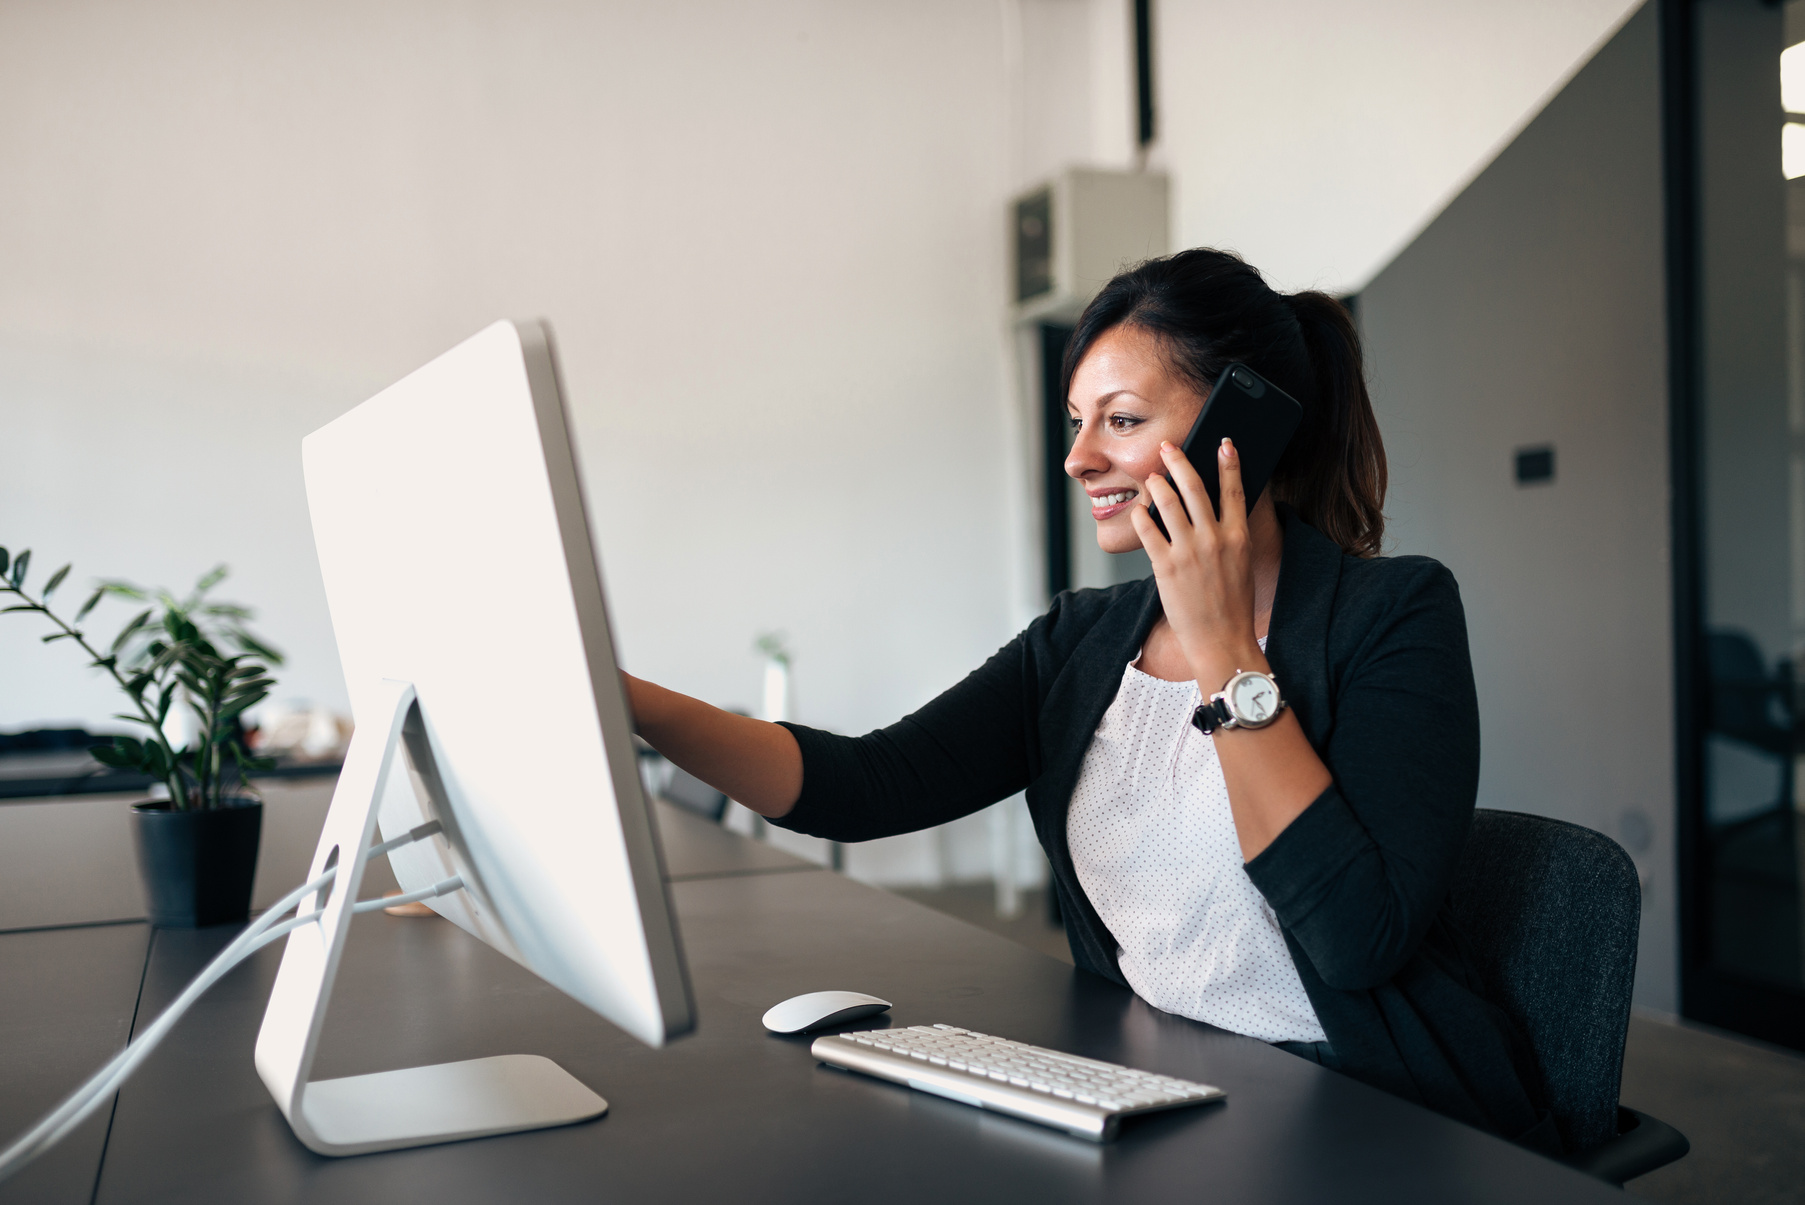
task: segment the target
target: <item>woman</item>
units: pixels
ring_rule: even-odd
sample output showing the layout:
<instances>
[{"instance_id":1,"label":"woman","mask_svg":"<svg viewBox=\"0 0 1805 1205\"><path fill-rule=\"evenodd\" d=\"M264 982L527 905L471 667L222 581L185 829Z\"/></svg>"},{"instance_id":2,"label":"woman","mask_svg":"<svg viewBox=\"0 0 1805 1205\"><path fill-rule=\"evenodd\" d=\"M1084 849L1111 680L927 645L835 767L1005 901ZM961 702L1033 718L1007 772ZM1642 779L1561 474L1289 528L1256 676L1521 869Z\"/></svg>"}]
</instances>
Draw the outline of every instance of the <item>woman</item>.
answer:
<instances>
[{"instance_id":1,"label":"woman","mask_svg":"<svg viewBox=\"0 0 1805 1205\"><path fill-rule=\"evenodd\" d=\"M631 677L627 681L640 733L676 763L782 826L841 841L860 841L941 824L1024 790L1053 874L1076 965L1125 983L1155 1006L1271 1042L1450 1116L1553 1154L1560 1148L1525 1041L1481 992L1445 905L1474 804L1478 771L1477 709L1461 604L1451 574L1425 557L1379 558L1386 467L1353 328L1341 306L1323 293L1277 294L1236 255L1202 248L1146 263L1115 278L1085 311L1069 344L1064 372L1075 441L1065 467L1091 497L1099 544L1107 551L1148 550L1153 579L1060 595L1046 613L962 682L894 726L855 739L737 717ZM1179 446L1229 363L1243 362L1300 400L1305 414L1269 485L1249 508L1232 444L1219 448L1220 518ZM1269 676L1284 698L1274 720L1225 725L1223 708L1203 705L1243 671Z\"/></svg>"}]
</instances>

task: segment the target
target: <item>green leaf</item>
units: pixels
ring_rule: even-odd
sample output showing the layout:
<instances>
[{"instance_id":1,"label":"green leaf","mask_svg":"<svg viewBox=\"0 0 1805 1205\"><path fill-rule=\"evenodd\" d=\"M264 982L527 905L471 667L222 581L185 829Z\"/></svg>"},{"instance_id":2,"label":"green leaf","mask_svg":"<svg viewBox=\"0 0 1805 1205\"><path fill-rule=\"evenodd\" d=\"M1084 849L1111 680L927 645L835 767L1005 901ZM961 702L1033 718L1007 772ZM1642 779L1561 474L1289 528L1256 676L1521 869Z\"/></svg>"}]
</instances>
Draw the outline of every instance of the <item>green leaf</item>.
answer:
<instances>
[{"instance_id":1,"label":"green leaf","mask_svg":"<svg viewBox=\"0 0 1805 1205\"><path fill-rule=\"evenodd\" d=\"M50 596L66 577L72 568L72 564L66 564L55 572L42 589L40 595L41 600L47 602Z\"/></svg>"},{"instance_id":2,"label":"green leaf","mask_svg":"<svg viewBox=\"0 0 1805 1205\"><path fill-rule=\"evenodd\" d=\"M75 622L79 623L83 619L95 608L105 595L105 591L97 588L75 615Z\"/></svg>"},{"instance_id":3,"label":"green leaf","mask_svg":"<svg viewBox=\"0 0 1805 1205\"><path fill-rule=\"evenodd\" d=\"M134 635L147 623L153 614L152 610L146 610L141 612L126 624L113 642L109 650L112 654L118 654L130 639Z\"/></svg>"},{"instance_id":4,"label":"green leaf","mask_svg":"<svg viewBox=\"0 0 1805 1205\"><path fill-rule=\"evenodd\" d=\"M245 710L266 698L269 692L260 692L243 699L235 700L220 710L220 718L222 722L237 716Z\"/></svg>"},{"instance_id":5,"label":"green leaf","mask_svg":"<svg viewBox=\"0 0 1805 1205\"><path fill-rule=\"evenodd\" d=\"M148 597L147 592L131 583L116 579L109 579L101 582L99 588L102 592L119 597L142 601Z\"/></svg>"},{"instance_id":6,"label":"green leaf","mask_svg":"<svg viewBox=\"0 0 1805 1205\"><path fill-rule=\"evenodd\" d=\"M0 613L6 613L22 611L40 611L44 609L36 604L17 604L0 609Z\"/></svg>"},{"instance_id":7,"label":"green leaf","mask_svg":"<svg viewBox=\"0 0 1805 1205\"><path fill-rule=\"evenodd\" d=\"M220 563L196 582L195 593L199 595L205 593L227 577L229 571L227 565Z\"/></svg>"},{"instance_id":8,"label":"green leaf","mask_svg":"<svg viewBox=\"0 0 1805 1205\"><path fill-rule=\"evenodd\" d=\"M58 640L70 638L76 633L68 632L58 632L40 638L42 642L47 644Z\"/></svg>"},{"instance_id":9,"label":"green leaf","mask_svg":"<svg viewBox=\"0 0 1805 1205\"><path fill-rule=\"evenodd\" d=\"M262 658L275 665L283 665L285 660L283 654L246 633L240 631L234 633L234 637L247 652Z\"/></svg>"},{"instance_id":10,"label":"green leaf","mask_svg":"<svg viewBox=\"0 0 1805 1205\"><path fill-rule=\"evenodd\" d=\"M14 559L10 575L10 580L14 589L22 589L31 555L31 551L27 549L20 552Z\"/></svg>"},{"instance_id":11,"label":"green leaf","mask_svg":"<svg viewBox=\"0 0 1805 1205\"><path fill-rule=\"evenodd\" d=\"M9 554L6 548L0 546L0 575L6 572L9 562Z\"/></svg>"},{"instance_id":12,"label":"green leaf","mask_svg":"<svg viewBox=\"0 0 1805 1205\"><path fill-rule=\"evenodd\" d=\"M102 764L117 769L140 769L139 761L109 746L96 746L89 750L91 755Z\"/></svg>"}]
</instances>

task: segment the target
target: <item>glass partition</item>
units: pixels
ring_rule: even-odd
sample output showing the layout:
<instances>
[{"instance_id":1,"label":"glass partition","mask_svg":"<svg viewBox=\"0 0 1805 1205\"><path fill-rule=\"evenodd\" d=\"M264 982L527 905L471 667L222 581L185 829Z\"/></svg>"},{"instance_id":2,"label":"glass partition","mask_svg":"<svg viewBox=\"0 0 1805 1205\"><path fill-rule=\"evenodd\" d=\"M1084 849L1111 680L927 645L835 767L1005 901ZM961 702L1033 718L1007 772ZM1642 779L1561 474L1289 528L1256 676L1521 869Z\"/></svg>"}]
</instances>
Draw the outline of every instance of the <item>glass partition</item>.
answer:
<instances>
[{"instance_id":1,"label":"glass partition","mask_svg":"<svg viewBox=\"0 0 1805 1205\"><path fill-rule=\"evenodd\" d=\"M1779 1041L1805 1045L1805 924L1801 924L1801 864L1805 862L1805 521L1805 0L1776 6L1755 0L1698 0L1685 6L1690 46L1691 172L1691 277L1689 389L1691 439L1689 472L1675 473L1678 489L1692 481L1690 508L1680 507L1694 552L1693 674L1680 685L1697 696L1687 705L1694 762L1685 1005L1687 1014Z\"/></svg>"}]
</instances>

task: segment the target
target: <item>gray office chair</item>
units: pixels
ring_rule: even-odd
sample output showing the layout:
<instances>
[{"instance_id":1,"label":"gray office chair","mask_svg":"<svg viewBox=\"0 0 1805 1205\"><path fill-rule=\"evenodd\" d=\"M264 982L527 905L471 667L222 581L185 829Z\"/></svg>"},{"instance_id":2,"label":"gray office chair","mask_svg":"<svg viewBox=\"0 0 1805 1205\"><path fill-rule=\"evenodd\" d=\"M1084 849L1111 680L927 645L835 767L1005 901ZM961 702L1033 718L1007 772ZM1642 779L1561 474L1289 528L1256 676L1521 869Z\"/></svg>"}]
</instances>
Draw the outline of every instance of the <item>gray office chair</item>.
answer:
<instances>
[{"instance_id":1,"label":"gray office chair","mask_svg":"<svg viewBox=\"0 0 1805 1205\"><path fill-rule=\"evenodd\" d=\"M691 775L679 767L672 765L662 791L662 797L668 801L718 824L723 820L728 800L726 795Z\"/></svg>"},{"instance_id":2,"label":"gray office chair","mask_svg":"<svg viewBox=\"0 0 1805 1205\"><path fill-rule=\"evenodd\" d=\"M1544 1079L1554 1117L1573 1166L1617 1185L1685 1156L1690 1145L1679 1130L1618 1103L1636 957L1641 891L1632 859L1614 842L1596 831L1549 818L1481 808L1476 813L1451 897L1453 911L1491 998L1524 1028Z\"/></svg>"},{"instance_id":3,"label":"gray office chair","mask_svg":"<svg viewBox=\"0 0 1805 1205\"><path fill-rule=\"evenodd\" d=\"M727 796L671 763L636 735L633 739L642 781L648 795L656 796L716 823L722 822L728 800Z\"/></svg>"}]
</instances>

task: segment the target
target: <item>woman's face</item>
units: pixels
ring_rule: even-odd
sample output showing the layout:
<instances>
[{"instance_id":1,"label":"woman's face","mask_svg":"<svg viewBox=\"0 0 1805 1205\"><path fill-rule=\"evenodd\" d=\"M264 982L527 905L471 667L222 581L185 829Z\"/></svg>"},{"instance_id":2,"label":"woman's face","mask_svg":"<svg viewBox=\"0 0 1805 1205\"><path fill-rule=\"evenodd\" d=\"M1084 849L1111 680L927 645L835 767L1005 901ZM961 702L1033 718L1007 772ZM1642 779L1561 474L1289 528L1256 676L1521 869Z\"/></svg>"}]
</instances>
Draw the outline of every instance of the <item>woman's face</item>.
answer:
<instances>
[{"instance_id":1,"label":"woman's face","mask_svg":"<svg viewBox=\"0 0 1805 1205\"><path fill-rule=\"evenodd\" d=\"M1064 464L1066 473L1080 483L1089 497L1099 546L1108 553L1128 552L1141 546L1129 509L1139 503L1145 480L1164 469L1159 450L1162 440L1181 446L1204 404L1204 397L1168 368L1158 338L1140 327L1121 324L1096 339L1073 374L1067 403L1077 436Z\"/></svg>"}]
</instances>

